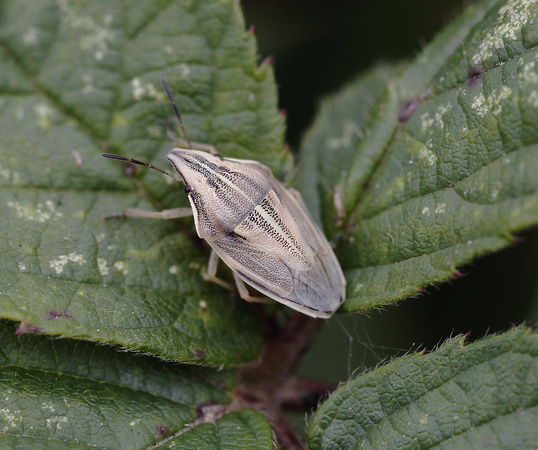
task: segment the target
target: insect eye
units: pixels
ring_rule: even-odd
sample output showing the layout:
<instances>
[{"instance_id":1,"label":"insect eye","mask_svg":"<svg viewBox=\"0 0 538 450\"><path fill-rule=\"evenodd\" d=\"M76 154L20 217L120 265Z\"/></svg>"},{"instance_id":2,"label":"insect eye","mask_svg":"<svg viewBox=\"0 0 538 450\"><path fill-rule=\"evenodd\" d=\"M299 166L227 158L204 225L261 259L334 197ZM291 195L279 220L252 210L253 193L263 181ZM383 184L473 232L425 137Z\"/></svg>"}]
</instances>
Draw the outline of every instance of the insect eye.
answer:
<instances>
[{"instance_id":1,"label":"insect eye","mask_svg":"<svg viewBox=\"0 0 538 450\"><path fill-rule=\"evenodd\" d=\"M188 195L193 189L191 185L190 185L186 185L185 187L185 191Z\"/></svg>"}]
</instances>

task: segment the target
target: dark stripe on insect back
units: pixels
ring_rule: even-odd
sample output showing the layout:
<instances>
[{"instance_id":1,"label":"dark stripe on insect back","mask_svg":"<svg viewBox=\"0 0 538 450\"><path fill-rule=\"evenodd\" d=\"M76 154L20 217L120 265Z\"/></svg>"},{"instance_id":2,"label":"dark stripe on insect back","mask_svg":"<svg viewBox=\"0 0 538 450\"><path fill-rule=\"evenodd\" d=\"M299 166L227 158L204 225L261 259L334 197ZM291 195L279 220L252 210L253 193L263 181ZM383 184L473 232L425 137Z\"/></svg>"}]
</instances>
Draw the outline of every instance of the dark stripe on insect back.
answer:
<instances>
[{"instance_id":1,"label":"dark stripe on insect back","mask_svg":"<svg viewBox=\"0 0 538 450\"><path fill-rule=\"evenodd\" d=\"M214 171L218 170L217 169L217 164L213 163L209 161L204 157L197 155L192 155L193 159L197 160L200 164L207 166L209 170Z\"/></svg>"},{"instance_id":2,"label":"dark stripe on insect back","mask_svg":"<svg viewBox=\"0 0 538 450\"><path fill-rule=\"evenodd\" d=\"M238 172L232 171L226 167L220 166L207 160L203 157L197 155L193 155L192 158L196 160L197 164L185 158L192 168L207 178L208 184L215 189L219 189L227 186L229 190L230 185L234 185L239 193L240 191L245 198L250 198L250 193L260 191L259 187L256 182ZM255 203L257 204L265 194L265 191L260 197ZM223 182L219 178L227 179L228 183Z\"/></svg>"},{"instance_id":3,"label":"dark stripe on insect back","mask_svg":"<svg viewBox=\"0 0 538 450\"><path fill-rule=\"evenodd\" d=\"M245 193L245 197L252 198L252 193L258 193L257 197L253 200L255 204L258 204L266 195L272 189L270 185L266 187L262 188L257 181L239 172L233 171L226 167L219 166L216 172L218 176L226 179L230 183L240 189L240 191Z\"/></svg>"},{"instance_id":4,"label":"dark stripe on insect back","mask_svg":"<svg viewBox=\"0 0 538 450\"><path fill-rule=\"evenodd\" d=\"M185 161L189 164L192 169L195 170L202 175L207 178L214 174L217 168L217 165L208 161L204 158L197 155L193 155L191 160L189 157L184 157Z\"/></svg>"},{"instance_id":5,"label":"dark stripe on insect back","mask_svg":"<svg viewBox=\"0 0 538 450\"><path fill-rule=\"evenodd\" d=\"M206 177L205 181L210 188L216 193L219 202L219 206L223 206L227 209L236 213L238 217L234 224L230 225L232 229L245 218L254 206L249 205L249 199L245 196L233 191L231 187L224 181L218 177L216 173L212 173L210 176ZM198 205L198 212L200 216L204 216L204 221L208 223L218 218L208 216L204 199L204 197L197 195L193 195L195 191L190 192L193 201ZM222 230L226 232L231 230Z\"/></svg>"},{"instance_id":6,"label":"dark stripe on insect back","mask_svg":"<svg viewBox=\"0 0 538 450\"><path fill-rule=\"evenodd\" d=\"M216 192L221 202L227 207L235 210L238 215L238 219L237 224L241 223L248 215L257 204L266 194L261 188L248 177L236 172L233 172L226 168L218 167L216 171L206 180L207 184ZM218 195L220 191L223 195ZM250 185L251 189L248 189ZM256 194L253 198L253 194Z\"/></svg>"},{"instance_id":7,"label":"dark stripe on insect back","mask_svg":"<svg viewBox=\"0 0 538 450\"><path fill-rule=\"evenodd\" d=\"M210 177L215 170L216 165L211 163L206 163L206 161L198 157L194 156L189 156L181 155L181 157L185 163L190 169L195 171L202 175L206 178ZM183 176L179 167L171 160L170 160L174 166L176 172ZM204 162L204 164L201 163Z\"/></svg>"},{"instance_id":8,"label":"dark stripe on insect back","mask_svg":"<svg viewBox=\"0 0 538 450\"><path fill-rule=\"evenodd\" d=\"M293 253L297 259L301 260L306 266L310 266L307 254L303 245L297 240L284 221L269 199L266 197L259 205L265 213L273 220L276 225L276 228L260 214L258 214L258 220L263 222L265 224L264 228L274 231L270 233L274 240L278 242L288 251Z\"/></svg>"},{"instance_id":9,"label":"dark stripe on insect back","mask_svg":"<svg viewBox=\"0 0 538 450\"><path fill-rule=\"evenodd\" d=\"M214 175L206 179L208 185L218 194L219 190L226 193L223 195L219 195L219 201L223 203L226 207L232 209L237 209L238 205L238 196L236 193L232 193L229 195L230 186L220 179L218 177L215 173Z\"/></svg>"}]
</instances>

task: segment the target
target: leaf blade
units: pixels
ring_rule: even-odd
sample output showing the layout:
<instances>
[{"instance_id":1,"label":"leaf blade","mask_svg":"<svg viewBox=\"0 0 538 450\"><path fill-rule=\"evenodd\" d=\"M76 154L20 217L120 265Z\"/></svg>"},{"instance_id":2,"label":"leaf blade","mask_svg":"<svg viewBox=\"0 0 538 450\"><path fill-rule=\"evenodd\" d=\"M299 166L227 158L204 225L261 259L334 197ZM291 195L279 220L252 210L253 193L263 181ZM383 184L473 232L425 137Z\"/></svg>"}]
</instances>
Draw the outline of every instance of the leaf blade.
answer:
<instances>
[{"instance_id":1,"label":"leaf blade","mask_svg":"<svg viewBox=\"0 0 538 450\"><path fill-rule=\"evenodd\" d=\"M464 345L464 337L454 338L430 354L414 353L359 377L340 388L319 408L309 426L308 438L311 448L349 448L363 445L367 447L421 445L429 447L438 445L448 448L456 448L460 445L479 447L494 439L511 443L508 445L524 446L536 439L536 429L531 423L536 417L536 401L538 341L536 333L523 328ZM492 426L499 427L495 433L491 434Z\"/></svg>"},{"instance_id":2,"label":"leaf blade","mask_svg":"<svg viewBox=\"0 0 538 450\"><path fill-rule=\"evenodd\" d=\"M7 395L3 397L0 418L2 429L0 440L7 444L14 436L28 440L33 449L51 442L68 443L74 446L91 445L103 448L120 447L140 448L158 443L171 433L177 432L196 419L197 408L204 404L216 402L226 404L231 401L231 393L236 382L236 373L230 370L219 372L214 370L169 364L146 356L135 358L128 353L82 341L56 339L37 335L14 336L14 324L2 320L0 332L2 346L0 366L3 390Z\"/></svg>"}]
</instances>

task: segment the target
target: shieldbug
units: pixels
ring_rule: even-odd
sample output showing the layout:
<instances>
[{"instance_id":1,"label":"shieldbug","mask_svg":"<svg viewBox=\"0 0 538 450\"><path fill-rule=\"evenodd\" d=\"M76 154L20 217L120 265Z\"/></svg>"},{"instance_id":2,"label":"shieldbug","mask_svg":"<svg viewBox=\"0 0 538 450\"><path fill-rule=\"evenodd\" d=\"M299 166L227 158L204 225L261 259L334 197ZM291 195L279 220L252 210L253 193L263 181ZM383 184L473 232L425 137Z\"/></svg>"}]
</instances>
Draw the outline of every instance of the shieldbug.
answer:
<instances>
[{"instance_id":1,"label":"shieldbug","mask_svg":"<svg viewBox=\"0 0 538 450\"><path fill-rule=\"evenodd\" d=\"M256 161L221 157L212 146L189 143L178 108L165 81L161 80L170 99L186 140L175 140L190 148L173 148L167 156L180 178L149 164L119 155L107 154L103 156L153 168L185 184L191 208L180 208L154 212L128 209L116 216L170 219L193 215L196 231L212 248L205 279L230 287L227 283L216 277L218 258L222 259L231 269L240 297L250 301L255 300L250 295L244 282L268 297L312 317L328 318L335 312L345 299L346 282L338 261L329 243L308 212L299 192L293 189L286 189L273 175L268 167Z\"/></svg>"}]
</instances>

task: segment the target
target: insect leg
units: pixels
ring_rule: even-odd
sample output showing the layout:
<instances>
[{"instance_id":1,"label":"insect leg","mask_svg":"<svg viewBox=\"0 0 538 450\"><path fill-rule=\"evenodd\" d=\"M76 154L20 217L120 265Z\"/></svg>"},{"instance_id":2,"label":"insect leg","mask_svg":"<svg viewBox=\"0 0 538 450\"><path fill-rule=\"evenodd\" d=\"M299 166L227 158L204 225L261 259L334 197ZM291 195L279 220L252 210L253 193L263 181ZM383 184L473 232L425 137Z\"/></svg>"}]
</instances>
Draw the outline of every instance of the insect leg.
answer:
<instances>
[{"instance_id":1,"label":"insect leg","mask_svg":"<svg viewBox=\"0 0 538 450\"><path fill-rule=\"evenodd\" d=\"M137 209L130 208L126 208L123 212L104 217L105 220L127 217L138 217L160 219L174 219L183 217L192 216L192 208L182 208L168 209L160 211L148 211Z\"/></svg>"},{"instance_id":2,"label":"insect leg","mask_svg":"<svg viewBox=\"0 0 538 450\"><path fill-rule=\"evenodd\" d=\"M209 260L208 264L207 271L202 273L204 280L213 282L231 291L234 291L234 287L229 283L217 277L216 275L219 258L216 252L212 249Z\"/></svg>"},{"instance_id":3,"label":"insect leg","mask_svg":"<svg viewBox=\"0 0 538 450\"><path fill-rule=\"evenodd\" d=\"M201 274L206 281L210 281L220 285L231 291L235 291L233 285L223 280L219 279L216 275L219 258L216 252L212 249L208 264L207 272ZM274 301L266 297L259 297L251 296L245 284L233 270L233 274L237 290L241 298L249 302L264 303L271 303Z\"/></svg>"},{"instance_id":4,"label":"insect leg","mask_svg":"<svg viewBox=\"0 0 538 450\"><path fill-rule=\"evenodd\" d=\"M239 292L240 297L248 302L259 303L274 303L274 300L264 296L260 297L261 296L251 296L245 284L241 278L233 271L234 278L238 292Z\"/></svg>"},{"instance_id":5,"label":"insect leg","mask_svg":"<svg viewBox=\"0 0 538 450\"><path fill-rule=\"evenodd\" d=\"M167 122L167 133L168 137L172 140L174 145L177 147L185 149L190 149L206 151L214 155L218 154L214 146L207 144L200 143L187 140L180 137L176 134L171 124Z\"/></svg>"},{"instance_id":6,"label":"insect leg","mask_svg":"<svg viewBox=\"0 0 538 450\"><path fill-rule=\"evenodd\" d=\"M176 136L173 130L170 127L168 135L174 142L178 146L185 149L191 149L207 151L214 155L218 155L218 154L213 146L204 144L196 143L192 143L188 137L180 112L179 108L173 96L169 87L163 78L161 81L162 85L172 104L174 111L179 123L185 139L181 139Z\"/></svg>"},{"instance_id":7,"label":"insect leg","mask_svg":"<svg viewBox=\"0 0 538 450\"><path fill-rule=\"evenodd\" d=\"M190 143L184 139L177 137L179 136L174 136L172 139L175 146L186 149L193 148L191 149L206 151L214 155L218 154L214 146L207 144L200 143L196 142L192 142Z\"/></svg>"}]
</instances>

